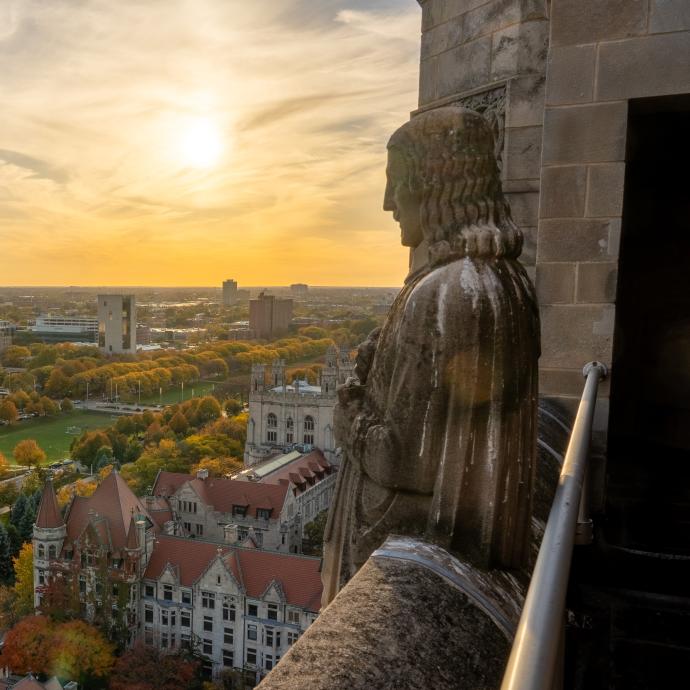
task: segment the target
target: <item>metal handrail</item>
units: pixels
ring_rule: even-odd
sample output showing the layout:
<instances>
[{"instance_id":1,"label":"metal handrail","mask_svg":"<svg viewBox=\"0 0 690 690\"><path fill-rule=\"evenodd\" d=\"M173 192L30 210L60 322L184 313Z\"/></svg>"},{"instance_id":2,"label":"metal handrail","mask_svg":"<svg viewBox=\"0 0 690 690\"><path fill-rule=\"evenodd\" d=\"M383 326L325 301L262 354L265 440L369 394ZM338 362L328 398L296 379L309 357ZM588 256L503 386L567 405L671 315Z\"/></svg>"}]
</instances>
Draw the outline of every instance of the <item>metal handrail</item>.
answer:
<instances>
[{"instance_id":1,"label":"metal handrail","mask_svg":"<svg viewBox=\"0 0 690 690\"><path fill-rule=\"evenodd\" d=\"M582 371L586 381L551 509L501 687L501 690L553 690L556 667L559 660L564 621L565 601L576 529L588 456L598 384L608 373L606 366L598 362L589 362Z\"/></svg>"}]
</instances>

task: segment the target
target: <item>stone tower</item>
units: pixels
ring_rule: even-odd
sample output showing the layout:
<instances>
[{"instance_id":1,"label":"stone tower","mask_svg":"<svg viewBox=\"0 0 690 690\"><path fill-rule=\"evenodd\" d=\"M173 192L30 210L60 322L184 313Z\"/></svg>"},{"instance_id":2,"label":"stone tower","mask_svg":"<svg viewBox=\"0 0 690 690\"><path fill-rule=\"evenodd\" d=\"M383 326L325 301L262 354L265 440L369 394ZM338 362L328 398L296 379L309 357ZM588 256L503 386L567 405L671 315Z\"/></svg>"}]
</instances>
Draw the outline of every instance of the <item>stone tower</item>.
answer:
<instances>
[{"instance_id":1,"label":"stone tower","mask_svg":"<svg viewBox=\"0 0 690 690\"><path fill-rule=\"evenodd\" d=\"M272 364L272 371L271 375L272 383L272 387L285 387L285 359L275 359Z\"/></svg>"},{"instance_id":2,"label":"stone tower","mask_svg":"<svg viewBox=\"0 0 690 690\"><path fill-rule=\"evenodd\" d=\"M265 364L253 364L251 370L250 395L253 394L263 392L265 387Z\"/></svg>"},{"instance_id":3,"label":"stone tower","mask_svg":"<svg viewBox=\"0 0 690 690\"><path fill-rule=\"evenodd\" d=\"M45 573L49 568L51 561L55 561L60 555L66 535L66 526L61 514L53 486L52 479L48 479L45 483L33 532L34 576L35 598L34 605L39 606L39 595L36 588L45 582Z\"/></svg>"}]
</instances>

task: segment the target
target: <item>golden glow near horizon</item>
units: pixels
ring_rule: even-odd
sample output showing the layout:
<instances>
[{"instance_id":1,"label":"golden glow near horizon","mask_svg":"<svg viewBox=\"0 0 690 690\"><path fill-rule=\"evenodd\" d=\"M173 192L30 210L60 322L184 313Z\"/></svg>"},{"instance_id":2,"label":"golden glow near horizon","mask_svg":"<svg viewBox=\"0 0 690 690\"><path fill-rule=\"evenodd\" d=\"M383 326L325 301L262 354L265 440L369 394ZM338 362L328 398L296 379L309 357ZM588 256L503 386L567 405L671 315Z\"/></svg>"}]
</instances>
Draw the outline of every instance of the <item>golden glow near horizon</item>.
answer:
<instances>
[{"instance_id":1,"label":"golden glow near horizon","mask_svg":"<svg viewBox=\"0 0 690 690\"><path fill-rule=\"evenodd\" d=\"M406 273L407 253L399 244L399 228L381 208L385 177L385 141L415 107L418 75L420 10L413 0L280 0L164 0L72 3L68 0L4 0L0 5L0 90L3 94L0 134L0 285L214 285L231 276L244 285L307 283L322 285L399 285Z\"/></svg>"}]
</instances>

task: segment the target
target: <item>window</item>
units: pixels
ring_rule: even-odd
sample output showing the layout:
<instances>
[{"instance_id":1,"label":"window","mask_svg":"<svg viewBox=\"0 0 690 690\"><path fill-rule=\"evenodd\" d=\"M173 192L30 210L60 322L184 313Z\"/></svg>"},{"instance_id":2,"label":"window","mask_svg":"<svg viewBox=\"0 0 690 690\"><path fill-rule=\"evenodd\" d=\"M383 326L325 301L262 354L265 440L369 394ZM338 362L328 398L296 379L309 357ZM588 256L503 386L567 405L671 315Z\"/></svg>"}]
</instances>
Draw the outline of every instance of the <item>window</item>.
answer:
<instances>
[{"instance_id":1,"label":"window","mask_svg":"<svg viewBox=\"0 0 690 690\"><path fill-rule=\"evenodd\" d=\"M169 638L168 633L161 633L160 640L161 644L161 648L167 648L168 646L168 640Z\"/></svg>"},{"instance_id":2,"label":"window","mask_svg":"<svg viewBox=\"0 0 690 690\"><path fill-rule=\"evenodd\" d=\"M257 650L248 646L246 654L246 663L249 664L256 665L257 657Z\"/></svg>"},{"instance_id":3,"label":"window","mask_svg":"<svg viewBox=\"0 0 690 690\"><path fill-rule=\"evenodd\" d=\"M181 646L185 648L189 648L190 647L191 639L189 634L182 633L180 637L181 642Z\"/></svg>"},{"instance_id":4,"label":"window","mask_svg":"<svg viewBox=\"0 0 690 690\"><path fill-rule=\"evenodd\" d=\"M267 427L270 428L277 428L277 418L275 414L271 413L269 413L267 417Z\"/></svg>"},{"instance_id":5,"label":"window","mask_svg":"<svg viewBox=\"0 0 690 690\"><path fill-rule=\"evenodd\" d=\"M204 616L203 621L203 630L209 632L213 632L213 618L210 616Z\"/></svg>"},{"instance_id":6,"label":"window","mask_svg":"<svg viewBox=\"0 0 690 690\"><path fill-rule=\"evenodd\" d=\"M187 590L182 590L181 595L181 599L182 603L187 604L191 604L192 598L192 596L191 591Z\"/></svg>"},{"instance_id":7,"label":"window","mask_svg":"<svg viewBox=\"0 0 690 690\"><path fill-rule=\"evenodd\" d=\"M196 531L196 535L198 536L202 536L203 534L203 525L201 524L197 524L195 525Z\"/></svg>"},{"instance_id":8,"label":"window","mask_svg":"<svg viewBox=\"0 0 690 690\"><path fill-rule=\"evenodd\" d=\"M38 573L38 580L40 585L44 585L45 583L45 577L44 572L43 570L39 570Z\"/></svg>"},{"instance_id":9,"label":"window","mask_svg":"<svg viewBox=\"0 0 690 690\"><path fill-rule=\"evenodd\" d=\"M170 626L172 627L176 626L176 610L171 608L170 613Z\"/></svg>"},{"instance_id":10,"label":"window","mask_svg":"<svg viewBox=\"0 0 690 690\"><path fill-rule=\"evenodd\" d=\"M278 605L270 603L267 606L267 619L272 620L278 621Z\"/></svg>"},{"instance_id":11,"label":"window","mask_svg":"<svg viewBox=\"0 0 690 690\"><path fill-rule=\"evenodd\" d=\"M211 655L213 654L213 649L212 640L204 639L202 641L202 650L204 654Z\"/></svg>"},{"instance_id":12,"label":"window","mask_svg":"<svg viewBox=\"0 0 690 690\"><path fill-rule=\"evenodd\" d=\"M256 604L248 604L247 609L248 615L253 616L258 616L258 605Z\"/></svg>"},{"instance_id":13,"label":"window","mask_svg":"<svg viewBox=\"0 0 690 690\"><path fill-rule=\"evenodd\" d=\"M164 585L163 588L163 599L168 601L172 601L173 599L173 589L172 585Z\"/></svg>"},{"instance_id":14,"label":"window","mask_svg":"<svg viewBox=\"0 0 690 690\"><path fill-rule=\"evenodd\" d=\"M299 633L295 632L287 632L287 642L288 646L290 646L296 642L299 636Z\"/></svg>"},{"instance_id":15,"label":"window","mask_svg":"<svg viewBox=\"0 0 690 690\"><path fill-rule=\"evenodd\" d=\"M213 609L215 608L215 594L211 592L202 592L202 608Z\"/></svg>"},{"instance_id":16,"label":"window","mask_svg":"<svg viewBox=\"0 0 690 690\"><path fill-rule=\"evenodd\" d=\"M289 430L293 430L294 428L294 423L292 418L291 417L287 417L286 422L286 429Z\"/></svg>"},{"instance_id":17,"label":"window","mask_svg":"<svg viewBox=\"0 0 690 690\"><path fill-rule=\"evenodd\" d=\"M286 420L286 443L293 443L294 439L294 420L289 416Z\"/></svg>"},{"instance_id":18,"label":"window","mask_svg":"<svg viewBox=\"0 0 690 690\"><path fill-rule=\"evenodd\" d=\"M257 519L261 519L268 520L270 517L271 513L271 509L261 508L257 508Z\"/></svg>"},{"instance_id":19,"label":"window","mask_svg":"<svg viewBox=\"0 0 690 690\"><path fill-rule=\"evenodd\" d=\"M48 548L48 555L49 559L55 559L56 557L56 547L54 544L50 544Z\"/></svg>"},{"instance_id":20,"label":"window","mask_svg":"<svg viewBox=\"0 0 690 690\"><path fill-rule=\"evenodd\" d=\"M277 443L277 431L275 430L268 430L267 433L267 442L270 443Z\"/></svg>"},{"instance_id":21,"label":"window","mask_svg":"<svg viewBox=\"0 0 690 690\"><path fill-rule=\"evenodd\" d=\"M304 422L304 428L303 443L311 445L314 443L314 419L310 416L306 416Z\"/></svg>"},{"instance_id":22,"label":"window","mask_svg":"<svg viewBox=\"0 0 690 690\"><path fill-rule=\"evenodd\" d=\"M223 649L223 666L228 667L233 667L233 657L234 655L232 650Z\"/></svg>"},{"instance_id":23,"label":"window","mask_svg":"<svg viewBox=\"0 0 690 690\"><path fill-rule=\"evenodd\" d=\"M145 596L152 597L154 596L154 585L149 584L145 584Z\"/></svg>"},{"instance_id":24,"label":"window","mask_svg":"<svg viewBox=\"0 0 690 690\"><path fill-rule=\"evenodd\" d=\"M169 615L167 610L163 609L162 611L161 609L161 624L165 626L169 626Z\"/></svg>"},{"instance_id":25,"label":"window","mask_svg":"<svg viewBox=\"0 0 690 690\"><path fill-rule=\"evenodd\" d=\"M245 517L246 515L247 510L247 506L241 505L233 505L232 514L234 516Z\"/></svg>"},{"instance_id":26,"label":"window","mask_svg":"<svg viewBox=\"0 0 690 690\"><path fill-rule=\"evenodd\" d=\"M268 654L264 654L264 667L267 671L272 669L274 664L274 660L273 655Z\"/></svg>"},{"instance_id":27,"label":"window","mask_svg":"<svg viewBox=\"0 0 690 690\"><path fill-rule=\"evenodd\" d=\"M248 624L247 627L247 638L250 640L256 641L258 638L258 634L257 625L253 624Z\"/></svg>"},{"instance_id":28,"label":"window","mask_svg":"<svg viewBox=\"0 0 690 690\"><path fill-rule=\"evenodd\" d=\"M288 609L287 614L287 619L289 623L299 624L300 620L300 612L296 610Z\"/></svg>"},{"instance_id":29,"label":"window","mask_svg":"<svg viewBox=\"0 0 690 690\"><path fill-rule=\"evenodd\" d=\"M222 617L224 621L235 621L235 609L234 605L230 604L223 604L223 610Z\"/></svg>"},{"instance_id":30,"label":"window","mask_svg":"<svg viewBox=\"0 0 690 690\"><path fill-rule=\"evenodd\" d=\"M189 611L182 610L180 614L180 621L181 627L189 628L191 625L191 615Z\"/></svg>"},{"instance_id":31,"label":"window","mask_svg":"<svg viewBox=\"0 0 690 690\"><path fill-rule=\"evenodd\" d=\"M254 536L255 542L258 547L262 547L263 543L263 532L259 530L256 530Z\"/></svg>"},{"instance_id":32,"label":"window","mask_svg":"<svg viewBox=\"0 0 690 690\"><path fill-rule=\"evenodd\" d=\"M273 628L268 628L268 626L265 630L265 645L272 647L274 643L274 632Z\"/></svg>"},{"instance_id":33,"label":"window","mask_svg":"<svg viewBox=\"0 0 690 690\"><path fill-rule=\"evenodd\" d=\"M45 556L45 548L44 546L41 542L38 547L38 557L42 560Z\"/></svg>"},{"instance_id":34,"label":"window","mask_svg":"<svg viewBox=\"0 0 690 690\"><path fill-rule=\"evenodd\" d=\"M227 644L232 645L234 641L234 633L232 628L225 627L224 630L224 644Z\"/></svg>"},{"instance_id":35,"label":"window","mask_svg":"<svg viewBox=\"0 0 690 690\"><path fill-rule=\"evenodd\" d=\"M86 580L85 576L81 575L79 577L79 590L82 594L86 592Z\"/></svg>"},{"instance_id":36,"label":"window","mask_svg":"<svg viewBox=\"0 0 690 690\"><path fill-rule=\"evenodd\" d=\"M189 522L183 522L183 526L186 532L191 532L191 523Z\"/></svg>"}]
</instances>

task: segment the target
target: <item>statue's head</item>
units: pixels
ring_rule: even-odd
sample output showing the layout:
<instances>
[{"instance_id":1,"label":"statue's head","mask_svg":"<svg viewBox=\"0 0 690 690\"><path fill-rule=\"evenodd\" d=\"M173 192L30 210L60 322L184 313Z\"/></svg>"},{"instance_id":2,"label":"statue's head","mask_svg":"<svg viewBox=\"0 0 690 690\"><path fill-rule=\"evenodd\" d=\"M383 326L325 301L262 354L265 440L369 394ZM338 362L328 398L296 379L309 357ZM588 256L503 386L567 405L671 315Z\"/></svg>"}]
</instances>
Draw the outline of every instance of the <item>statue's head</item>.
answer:
<instances>
[{"instance_id":1,"label":"statue's head","mask_svg":"<svg viewBox=\"0 0 690 690\"><path fill-rule=\"evenodd\" d=\"M424 238L428 243L432 263L463 256L519 256L523 236L510 218L509 208L503 196L494 150L494 138L488 123L476 112L457 106L446 106L421 113L398 129L388 143L387 183L384 200L384 209L393 212L394 218L400 223L403 246L417 247Z\"/></svg>"}]
</instances>

